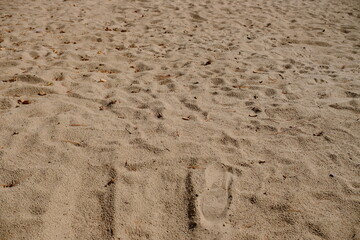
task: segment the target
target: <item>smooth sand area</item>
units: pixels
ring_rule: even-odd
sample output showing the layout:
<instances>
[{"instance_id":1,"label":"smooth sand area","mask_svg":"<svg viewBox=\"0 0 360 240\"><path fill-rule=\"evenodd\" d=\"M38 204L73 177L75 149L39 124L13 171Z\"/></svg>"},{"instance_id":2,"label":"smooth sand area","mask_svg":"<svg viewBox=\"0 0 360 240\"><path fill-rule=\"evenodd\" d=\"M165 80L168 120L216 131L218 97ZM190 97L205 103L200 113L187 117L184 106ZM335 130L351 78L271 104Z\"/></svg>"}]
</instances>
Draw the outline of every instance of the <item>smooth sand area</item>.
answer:
<instances>
[{"instance_id":1,"label":"smooth sand area","mask_svg":"<svg viewBox=\"0 0 360 240\"><path fill-rule=\"evenodd\" d=\"M284 240L360 240L360 2L355 0L66 0L0 0L0 240L146 240Z\"/></svg>"}]
</instances>

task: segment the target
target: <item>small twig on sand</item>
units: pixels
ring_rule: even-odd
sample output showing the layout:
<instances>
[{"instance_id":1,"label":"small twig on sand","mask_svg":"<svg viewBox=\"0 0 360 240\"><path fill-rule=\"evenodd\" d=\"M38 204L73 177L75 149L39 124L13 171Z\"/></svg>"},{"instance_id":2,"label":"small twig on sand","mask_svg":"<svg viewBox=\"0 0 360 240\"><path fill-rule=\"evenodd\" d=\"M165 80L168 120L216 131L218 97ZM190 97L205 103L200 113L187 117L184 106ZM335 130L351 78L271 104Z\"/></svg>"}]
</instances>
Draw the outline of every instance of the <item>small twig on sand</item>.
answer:
<instances>
[{"instance_id":1,"label":"small twig on sand","mask_svg":"<svg viewBox=\"0 0 360 240\"><path fill-rule=\"evenodd\" d=\"M9 184L1 184L0 187L7 188L11 188L19 184L19 182L15 181L13 181Z\"/></svg>"},{"instance_id":2,"label":"small twig on sand","mask_svg":"<svg viewBox=\"0 0 360 240\"><path fill-rule=\"evenodd\" d=\"M76 146L81 146L81 143L73 141L67 140L61 140L61 142L70 143Z\"/></svg>"}]
</instances>

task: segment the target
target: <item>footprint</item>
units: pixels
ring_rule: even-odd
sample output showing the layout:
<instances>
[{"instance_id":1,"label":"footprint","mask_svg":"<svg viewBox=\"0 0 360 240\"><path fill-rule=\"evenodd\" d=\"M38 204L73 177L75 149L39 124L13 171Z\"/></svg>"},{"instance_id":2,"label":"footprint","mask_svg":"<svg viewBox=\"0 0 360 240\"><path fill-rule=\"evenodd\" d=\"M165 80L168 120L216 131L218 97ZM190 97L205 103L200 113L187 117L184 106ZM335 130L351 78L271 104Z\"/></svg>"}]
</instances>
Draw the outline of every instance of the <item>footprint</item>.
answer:
<instances>
[{"instance_id":1,"label":"footprint","mask_svg":"<svg viewBox=\"0 0 360 240\"><path fill-rule=\"evenodd\" d=\"M209 166L205 171L206 191L202 194L201 199L200 205L202 214L205 219L211 222L216 222L224 218L231 203L232 199L231 191L231 187L233 179L232 169L229 167L223 164L216 163Z\"/></svg>"}]
</instances>

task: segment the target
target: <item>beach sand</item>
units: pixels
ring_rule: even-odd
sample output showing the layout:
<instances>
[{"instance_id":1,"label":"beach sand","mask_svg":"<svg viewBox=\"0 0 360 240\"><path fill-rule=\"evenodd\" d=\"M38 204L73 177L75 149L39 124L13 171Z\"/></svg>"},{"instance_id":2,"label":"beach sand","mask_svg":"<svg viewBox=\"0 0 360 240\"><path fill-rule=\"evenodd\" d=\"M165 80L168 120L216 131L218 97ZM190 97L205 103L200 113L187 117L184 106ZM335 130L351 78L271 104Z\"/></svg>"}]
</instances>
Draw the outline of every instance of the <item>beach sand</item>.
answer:
<instances>
[{"instance_id":1,"label":"beach sand","mask_svg":"<svg viewBox=\"0 0 360 240\"><path fill-rule=\"evenodd\" d=\"M258 0L175 0L171 1L151 0L52 0L1 0L0 8L0 240L30 239L35 240L90 239L119 240L152 239L266 240L271 239L360 239L360 3L356 0L276 0L272 1Z\"/></svg>"}]
</instances>

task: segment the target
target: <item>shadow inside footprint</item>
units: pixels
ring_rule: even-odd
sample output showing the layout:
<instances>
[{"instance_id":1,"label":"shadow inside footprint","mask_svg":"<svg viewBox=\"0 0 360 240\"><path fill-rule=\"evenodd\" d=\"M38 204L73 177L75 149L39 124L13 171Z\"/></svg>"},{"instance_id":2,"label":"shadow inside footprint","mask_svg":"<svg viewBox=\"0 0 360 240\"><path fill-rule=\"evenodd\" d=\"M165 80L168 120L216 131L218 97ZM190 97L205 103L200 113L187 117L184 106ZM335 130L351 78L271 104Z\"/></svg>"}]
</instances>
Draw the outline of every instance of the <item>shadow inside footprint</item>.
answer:
<instances>
[{"instance_id":1,"label":"shadow inside footprint","mask_svg":"<svg viewBox=\"0 0 360 240\"><path fill-rule=\"evenodd\" d=\"M224 218L231 203L232 198L231 191L231 187L233 178L233 174L229 171L229 167L222 164L217 163L209 166L205 171L205 176L206 188L205 192L201 195L201 211L204 218L209 221L214 222L221 220Z\"/></svg>"}]
</instances>

